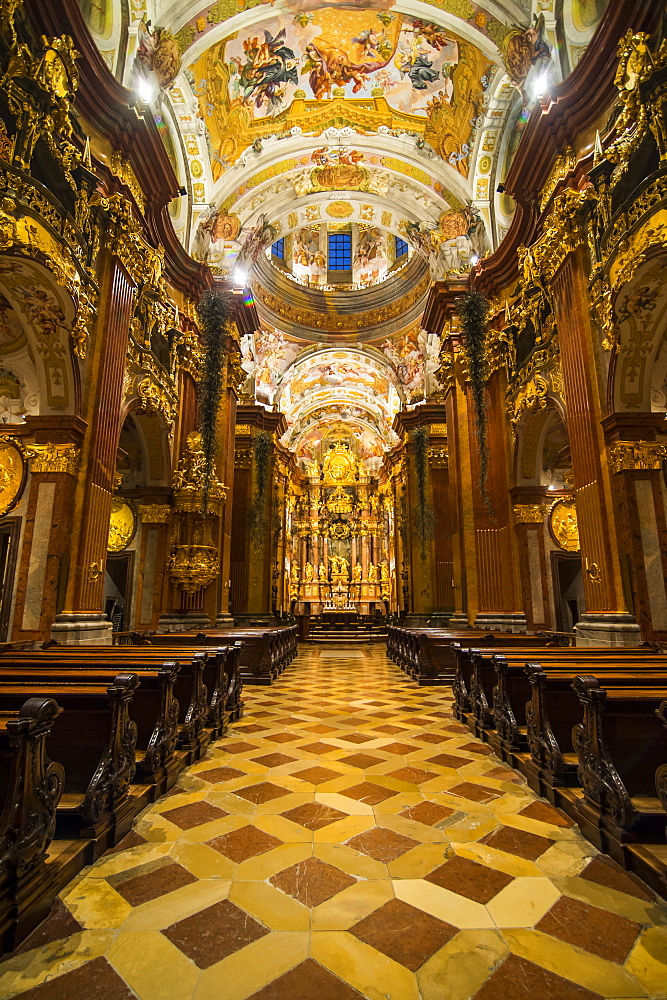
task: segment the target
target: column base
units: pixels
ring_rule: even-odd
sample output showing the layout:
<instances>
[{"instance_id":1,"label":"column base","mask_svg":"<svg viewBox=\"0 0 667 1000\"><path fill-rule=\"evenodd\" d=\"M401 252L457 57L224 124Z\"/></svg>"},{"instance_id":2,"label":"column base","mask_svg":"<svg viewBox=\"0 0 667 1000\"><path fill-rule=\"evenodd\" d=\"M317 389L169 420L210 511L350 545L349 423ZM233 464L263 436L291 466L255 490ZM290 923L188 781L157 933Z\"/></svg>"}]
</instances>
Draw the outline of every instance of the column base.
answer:
<instances>
[{"instance_id":1,"label":"column base","mask_svg":"<svg viewBox=\"0 0 667 1000\"><path fill-rule=\"evenodd\" d=\"M236 626L247 627L253 627L254 622L260 627L275 627L277 623L276 617L270 613L253 613L248 612L235 615L234 620Z\"/></svg>"},{"instance_id":2,"label":"column base","mask_svg":"<svg viewBox=\"0 0 667 1000\"><path fill-rule=\"evenodd\" d=\"M233 617L228 613L222 613L222 612L217 615L215 622L215 626L218 628L233 628L235 623Z\"/></svg>"},{"instance_id":3,"label":"column base","mask_svg":"<svg viewBox=\"0 0 667 1000\"><path fill-rule=\"evenodd\" d=\"M432 612L422 614L418 613L409 613L402 618L400 624L406 627L426 627L433 614Z\"/></svg>"},{"instance_id":4,"label":"column base","mask_svg":"<svg viewBox=\"0 0 667 1000\"><path fill-rule=\"evenodd\" d=\"M498 612L485 612L478 615L474 622L474 628L479 629L493 631L502 631L515 633L526 632L527 626L525 615L522 613Z\"/></svg>"},{"instance_id":5,"label":"column base","mask_svg":"<svg viewBox=\"0 0 667 1000\"><path fill-rule=\"evenodd\" d=\"M51 639L61 644L111 645L113 626L103 613L99 612L74 612L57 614L51 629Z\"/></svg>"},{"instance_id":6,"label":"column base","mask_svg":"<svg viewBox=\"0 0 667 1000\"><path fill-rule=\"evenodd\" d=\"M457 613L448 617L447 623L449 627L454 629L463 630L470 628L470 624L466 615L462 613Z\"/></svg>"},{"instance_id":7,"label":"column base","mask_svg":"<svg viewBox=\"0 0 667 1000\"><path fill-rule=\"evenodd\" d=\"M161 631L171 632L182 631L196 631L204 629L210 629L211 625L210 618L201 611L195 611L191 612L174 612L162 614L159 619L158 626Z\"/></svg>"},{"instance_id":8,"label":"column base","mask_svg":"<svg viewBox=\"0 0 667 1000\"><path fill-rule=\"evenodd\" d=\"M633 616L627 613L617 613L592 612L584 613L579 621L574 627L576 638L575 642L576 646L638 646L641 641L640 629Z\"/></svg>"}]
</instances>

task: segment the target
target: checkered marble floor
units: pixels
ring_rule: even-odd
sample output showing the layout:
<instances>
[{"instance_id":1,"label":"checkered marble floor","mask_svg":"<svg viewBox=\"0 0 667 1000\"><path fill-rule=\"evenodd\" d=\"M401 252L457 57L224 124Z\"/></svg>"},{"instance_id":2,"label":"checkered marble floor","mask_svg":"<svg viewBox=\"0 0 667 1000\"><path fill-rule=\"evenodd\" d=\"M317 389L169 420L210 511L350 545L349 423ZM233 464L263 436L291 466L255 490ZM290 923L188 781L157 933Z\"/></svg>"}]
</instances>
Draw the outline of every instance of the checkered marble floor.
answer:
<instances>
[{"instance_id":1,"label":"checkered marble floor","mask_svg":"<svg viewBox=\"0 0 667 1000\"><path fill-rule=\"evenodd\" d=\"M306 648L273 688L246 688L246 718L180 779L173 791L143 813L124 842L89 868L62 893L49 918L0 969L0 1000L16 996L38 1000L327 1000L583 1000L667 997L667 907L585 841L569 820L540 799L453 719L449 689L418 688L387 660L381 647Z\"/></svg>"}]
</instances>

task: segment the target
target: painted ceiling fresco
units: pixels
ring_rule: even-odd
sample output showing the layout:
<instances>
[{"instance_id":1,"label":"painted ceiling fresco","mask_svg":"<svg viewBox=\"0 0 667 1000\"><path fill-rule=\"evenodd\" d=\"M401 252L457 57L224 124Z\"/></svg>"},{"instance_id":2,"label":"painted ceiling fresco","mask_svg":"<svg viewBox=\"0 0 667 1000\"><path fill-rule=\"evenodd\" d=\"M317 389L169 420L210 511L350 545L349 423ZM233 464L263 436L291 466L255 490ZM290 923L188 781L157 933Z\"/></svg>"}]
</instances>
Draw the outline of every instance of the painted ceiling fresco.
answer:
<instances>
[{"instance_id":1,"label":"painted ceiling fresco","mask_svg":"<svg viewBox=\"0 0 667 1000\"><path fill-rule=\"evenodd\" d=\"M303 461L312 460L332 427L370 468L395 442L391 424L398 408L416 405L438 390L439 341L420 328L418 288L442 277L464 283L471 266L498 246L510 227L514 205L501 188L531 111L541 96L573 70L592 38L609 0L214 0L78 0L109 69L140 98L144 112L154 116L185 194L170 207L174 228L183 245L221 280L253 290L263 326L242 343L247 392L262 406L282 409L289 421L285 441ZM414 275L415 294L411 298L399 280L380 280L357 314L390 316L381 333L349 327L349 302L329 291L331 275L324 267L329 232L350 233L352 286L368 297L367 282L393 275L397 238L409 244L409 264L402 273ZM331 320L323 330L313 295L323 296ZM280 287L289 315L266 305ZM271 250L278 239L284 241L282 264Z\"/></svg>"}]
</instances>

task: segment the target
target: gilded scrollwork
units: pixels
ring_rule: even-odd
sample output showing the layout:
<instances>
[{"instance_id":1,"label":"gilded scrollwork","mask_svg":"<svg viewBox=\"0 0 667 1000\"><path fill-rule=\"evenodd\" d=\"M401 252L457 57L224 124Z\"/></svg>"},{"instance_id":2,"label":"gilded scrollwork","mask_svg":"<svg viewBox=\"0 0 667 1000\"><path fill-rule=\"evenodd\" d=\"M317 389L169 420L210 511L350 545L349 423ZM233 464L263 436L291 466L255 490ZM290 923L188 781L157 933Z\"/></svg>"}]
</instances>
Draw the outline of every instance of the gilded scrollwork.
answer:
<instances>
[{"instance_id":1,"label":"gilded scrollwork","mask_svg":"<svg viewBox=\"0 0 667 1000\"><path fill-rule=\"evenodd\" d=\"M542 524L549 510L549 506L544 504L516 504L513 509L516 524L522 524L533 523Z\"/></svg>"},{"instance_id":2,"label":"gilded scrollwork","mask_svg":"<svg viewBox=\"0 0 667 1000\"><path fill-rule=\"evenodd\" d=\"M46 444L29 444L25 446L25 455L30 461L30 468L32 473L62 473L74 476L78 475L80 455L80 448L74 444L48 443Z\"/></svg>"},{"instance_id":3,"label":"gilded scrollwork","mask_svg":"<svg viewBox=\"0 0 667 1000\"><path fill-rule=\"evenodd\" d=\"M610 446L609 453L612 472L617 473L630 470L659 470L667 459L667 444L662 442L632 441L616 441Z\"/></svg>"}]
</instances>

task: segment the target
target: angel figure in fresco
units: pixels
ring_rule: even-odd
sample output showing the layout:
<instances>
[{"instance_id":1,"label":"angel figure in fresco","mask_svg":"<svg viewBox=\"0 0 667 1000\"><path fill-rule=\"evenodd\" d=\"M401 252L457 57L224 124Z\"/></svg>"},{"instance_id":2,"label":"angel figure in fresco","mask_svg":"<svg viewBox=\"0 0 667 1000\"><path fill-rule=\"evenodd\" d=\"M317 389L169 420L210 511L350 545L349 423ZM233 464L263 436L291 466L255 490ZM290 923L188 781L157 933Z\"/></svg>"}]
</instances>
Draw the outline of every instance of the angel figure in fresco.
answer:
<instances>
[{"instance_id":1,"label":"angel figure in fresco","mask_svg":"<svg viewBox=\"0 0 667 1000\"><path fill-rule=\"evenodd\" d=\"M410 42L409 48L403 45L396 54L394 61L402 76L408 76L414 90L426 90L428 84L438 79L440 75L439 70L433 68L433 61L428 59L421 46L419 35Z\"/></svg>"},{"instance_id":2,"label":"angel figure in fresco","mask_svg":"<svg viewBox=\"0 0 667 1000\"><path fill-rule=\"evenodd\" d=\"M521 95L524 107L528 104L529 98L525 88L526 79L531 69L548 64L551 60L551 47L544 37L545 25L545 18L543 12L538 17L534 14L532 26L524 30L517 28L512 29L505 38L502 44L502 53L506 69L514 86Z\"/></svg>"},{"instance_id":3,"label":"angel figure in fresco","mask_svg":"<svg viewBox=\"0 0 667 1000\"><path fill-rule=\"evenodd\" d=\"M138 46L135 58L135 71L144 76L153 74L160 88L164 90L171 87L181 68L181 54L177 39L168 29L158 26L152 29L150 20L146 21L142 19L138 29Z\"/></svg>"},{"instance_id":4,"label":"angel figure in fresco","mask_svg":"<svg viewBox=\"0 0 667 1000\"><path fill-rule=\"evenodd\" d=\"M353 93L357 93L364 88L369 79L369 73L387 65L388 60L379 63L374 61L357 65L351 61L345 51L318 39L317 43L311 42L306 46L301 74L309 73L309 82L316 100L331 96L333 86L345 87L349 82L353 83Z\"/></svg>"},{"instance_id":5,"label":"angel figure in fresco","mask_svg":"<svg viewBox=\"0 0 667 1000\"><path fill-rule=\"evenodd\" d=\"M260 109L266 106L267 113L274 115L281 110L288 85L298 83L298 60L293 50L284 45L286 32L283 27L275 37L265 30L263 43L257 36L245 39L243 43L245 64L238 57L231 59L237 75L235 87L244 104L248 105L254 102L256 108Z\"/></svg>"},{"instance_id":6,"label":"angel figure in fresco","mask_svg":"<svg viewBox=\"0 0 667 1000\"><path fill-rule=\"evenodd\" d=\"M273 244L278 237L278 231L275 226L269 223L266 213L262 213L258 216L257 223L253 226L244 228L241 235L245 237L238 259L239 264L256 262L263 250Z\"/></svg>"}]
</instances>

